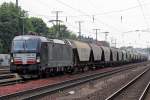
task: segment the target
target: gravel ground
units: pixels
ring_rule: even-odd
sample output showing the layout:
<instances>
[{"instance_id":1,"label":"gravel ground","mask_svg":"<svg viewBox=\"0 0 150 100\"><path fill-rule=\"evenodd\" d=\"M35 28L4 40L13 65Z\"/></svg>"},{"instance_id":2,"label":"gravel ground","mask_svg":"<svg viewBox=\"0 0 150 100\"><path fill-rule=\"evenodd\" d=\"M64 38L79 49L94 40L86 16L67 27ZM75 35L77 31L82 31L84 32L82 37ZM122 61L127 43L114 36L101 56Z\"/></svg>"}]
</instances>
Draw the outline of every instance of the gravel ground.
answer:
<instances>
[{"instance_id":1,"label":"gravel ground","mask_svg":"<svg viewBox=\"0 0 150 100\"><path fill-rule=\"evenodd\" d=\"M68 89L60 91L59 92L52 95L44 96L46 97L39 98L39 100L104 100L107 96L111 94L116 90L117 90L126 83L138 74L144 70L146 66L144 67L140 67L130 70L119 73L103 78L100 79L95 81L89 82L79 86L77 86L73 88Z\"/></svg>"},{"instance_id":2,"label":"gravel ground","mask_svg":"<svg viewBox=\"0 0 150 100\"><path fill-rule=\"evenodd\" d=\"M36 80L32 80L24 82L25 83L20 83L7 86L4 86L0 87L0 96L9 94L17 92L26 90L31 89L37 88L43 86L45 86L51 84L59 83L66 80L77 78L87 74L92 74L93 72L97 73L95 72L104 72L109 71L113 69L116 69L114 68L113 68L109 67L111 68L106 68L94 71L91 71L80 74L82 73L79 74L71 75L64 75L58 76L47 78L40 79Z\"/></svg>"}]
</instances>

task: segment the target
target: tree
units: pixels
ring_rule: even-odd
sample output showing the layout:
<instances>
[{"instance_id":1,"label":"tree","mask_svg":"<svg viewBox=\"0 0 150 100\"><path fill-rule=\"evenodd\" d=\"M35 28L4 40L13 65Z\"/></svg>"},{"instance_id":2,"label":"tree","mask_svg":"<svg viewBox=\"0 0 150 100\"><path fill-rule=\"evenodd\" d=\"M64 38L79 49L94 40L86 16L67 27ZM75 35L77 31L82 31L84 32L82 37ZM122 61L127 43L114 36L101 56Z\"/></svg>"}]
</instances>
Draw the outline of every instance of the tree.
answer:
<instances>
[{"instance_id":1,"label":"tree","mask_svg":"<svg viewBox=\"0 0 150 100\"><path fill-rule=\"evenodd\" d=\"M23 24L24 26L24 32L25 34L29 32L30 31L40 33L44 33L45 35L48 31L48 28L45 23L44 23L42 19L33 17L29 18L28 17L28 16L25 11L20 8L21 7L16 7L16 5L12 3L3 3L0 7L0 32L1 48L2 52L0 53L7 53L9 52L12 39L17 35L22 35L23 31Z\"/></svg>"},{"instance_id":2,"label":"tree","mask_svg":"<svg viewBox=\"0 0 150 100\"><path fill-rule=\"evenodd\" d=\"M50 28L49 29L48 37L51 38L61 38L61 39L65 38L76 39L76 36L73 32L69 31L65 25L55 25Z\"/></svg>"},{"instance_id":3,"label":"tree","mask_svg":"<svg viewBox=\"0 0 150 100\"><path fill-rule=\"evenodd\" d=\"M30 31L33 31L37 33L41 33L45 34L48 33L48 27L47 26L41 18L31 17L32 18L28 18L28 23L32 25L32 27Z\"/></svg>"},{"instance_id":4,"label":"tree","mask_svg":"<svg viewBox=\"0 0 150 100\"><path fill-rule=\"evenodd\" d=\"M12 3L2 3L4 4L0 5L0 51L1 51L0 53L8 53L10 50L11 42L13 38L17 35L22 35L23 31L23 28L25 34L29 32L31 33L35 33L40 34L44 36L46 36L50 38L71 38L75 39L76 37L77 36L70 31L69 31L65 25L54 25L53 27L49 28L47 26L41 18L31 17L30 19L27 14L24 10L21 9L21 7L16 7L16 5ZM23 27L24 24L24 29Z\"/></svg>"},{"instance_id":5,"label":"tree","mask_svg":"<svg viewBox=\"0 0 150 100\"><path fill-rule=\"evenodd\" d=\"M3 53L7 53L8 52L10 47L11 41L16 34L17 33L21 32L20 31L19 24L19 18L18 20L19 15L18 10L21 13L23 13L21 9L22 8L16 8L16 6L12 3L3 3L0 7L0 38L2 45Z\"/></svg>"}]
</instances>

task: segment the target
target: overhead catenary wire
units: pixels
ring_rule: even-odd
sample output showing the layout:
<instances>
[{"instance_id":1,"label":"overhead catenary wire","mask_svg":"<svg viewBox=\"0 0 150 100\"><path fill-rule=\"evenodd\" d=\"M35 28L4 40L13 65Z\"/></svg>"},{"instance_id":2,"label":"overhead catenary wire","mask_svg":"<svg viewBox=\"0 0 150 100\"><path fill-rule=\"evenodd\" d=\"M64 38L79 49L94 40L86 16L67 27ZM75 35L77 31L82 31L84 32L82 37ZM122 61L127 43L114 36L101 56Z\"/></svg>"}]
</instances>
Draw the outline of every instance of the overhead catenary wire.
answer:
<instances>
[{"instance_id":1,"label":"overhead catenary wire","mask_svg":"<svg viewBox=\"0 0 150 100\"><path fill-rule=\"evenodd\" d=\"M63 2L61 0L56 0L58 3L61 3L62 5L65 5L66 7L68 7L79 12L88 16L91 17L91 15L87 14L86 12L83 12L82 10L74 8L71 6ZM113 29L115 29L116 30L117 29L117 32L119 30L119 32L122 32L119 29L116 28L114 28L114 26L112 26L101 21L99 19L98 21L106 26L110 28L112 28L113 27ZM94 18L95 19L95 17ZM93 15L92 15L93 16ZM111 27L110 26L111 26Z\"/></svg>"},{"instance_id":2,"label":"overhead catenary wire","mask_svg":"<svg viewBox=\"0 0 150 100\"><path fill-rule=\"evenodd\" d=\"M94 15L95 16L104 15L113 13L117 13L124 12L129 10L136 9L140 7L140 5L134 5L136 6L132 6L127 8L117 10L109 11L100 13L96 13L89 15L91 14L83 14L75 16L73 15L67 16L70 17L77 17L86 16L90 16L88 15L93 16ZM69 8L73 9L78 12L82 13L86 13L84 12L79 9L77 9L71 6L70 5L63 2L59 0L56 0L57 2L63 4L64 6L68 6ZM50 9L49 5L43 2L44 1L37 0L39 1L36 0L36 3L40 4L43 5L43 6L48 8L49 9ZM145 6L150 5L150 1L149 3L144 3L141 5ZM66 16L61 16L64 17ZM15 0L17 1L19 0ZM38 2L39 2L40 3L38 3ZM94 6L93 5L93 7L94 7ZM51 15L51 17L52 17L52 16Z\"/></svg>"},{"instance_id":3,"label":"overhead catenary wire","mask_svg":"<svg viewBox=\"0 0 150 100\"><path fill-rule=\"evenodd\" d=\"M77 11L78 12L85 15L85 14L89 16L87 17L92 17L93 19L93 14L92 16L88 14L87 13L82 11L79 9L74 8L71 6L59 0L55 0L59 3L61 3L61 4L70 8ZM117 29L117 31L119 30L119 33L121 31L119 29L116 28L115 28L112 26L103 22L99 20L100 24L101 23L105 26L113 29L116 30ZM42 3L45 7L46 5L48 9L49 8L47 4L44 3L39 0L41 5ZM65 17L66 19L66 16L59 16L61 17ZM51 17L55 17L53 16L48 16ZM95 20L96 20L95 16L94 19ZM68 16L67 15L67 17L68 17ZM113 28L112 28L112 27L113 27Z\"/></svg>"},{"instance_id":4,"label":"overhead catenary wire","mask_svg":"<svg viewBox=\"0 0 150 100\"><path fill-rule=\"evenodd\" d=\"M95 19L93 20L94 23L96 21L100 22L100 24L103 24L102 26L105 26L109 28L119 32L120 33L122 31L114 27L114 26L112 26L100 20L97 20L97 18L95 16L93 17L93 15L91 16L90 14L88 14L88 17L90 17L91 19ZM87 15L87 13L82 11L80 9L77 9L70 6L67 6L67 7L71 7L71 9L76 9L76 11L78 11L79 12L80 11L81 14ZM44 4L44 6L49 6L48 5L42 2L42 3L40 2L40 4ZM66 16L60 16L60 17L65 17L66 20ZM49 17L54 17L54 16L49 16ZM67 15L67 19L69 19ZM48 18L48 16L46 16L47 18L46 19ZM85 32L85 29L84 29L84 32ZM49 7L47 7L48 9ZM60 1L60 0L59 0ZM61 3L62 4L62 3ZM63 3L64 4L64 3ZM65 6L66 6L66 5ZM70 16L69 17L70 17ZM68 22L68 21L67 21ZM87 22L87 21L86 22Z\"/></svg>"},{"instance_id":5,"label":"overhead catenary wire","mask_svg":"<svg viewBox=\"0 0 150 100\"><path fill-rule=\"evenodd\" d=\"M76 11L82 13L86 13L84 12L79 9L77 9L73 7L68 4L65 3L60 0L56 0L57 2L63 5Z\"/></svg>"},{"instance_id":6,"label":"overhead catenary wire","mask_svg":"<svg viewBox=\"0 0 150 100\"><path fill-rule=\"evenodd\" d=\"M134 5L136 6L132 6L124 9L114 10L101 13L96 13L93 15L97 16L101 15L105 15L113 13L118 13L127 11L139 8L141 6L139 5ZM150 5L150 3L145 3L142 5Z\"/></svg>"},{"instance_id":7,"label":"overhead catenary wire","mask_svg":"<svg viewBox=\"0 0 150 100\"><path fill-rule=\"evenodd\" d=\"M127 11L139 8L140 6L141 5L137 5L133 6L123 9L116 10L104 12L102 13L96 13L89 15L91 14L85 14L85 12L84 12L79 9L77 9L71 6L70 5L63 2L59 0L56 0L57 2L72 9L77 12L83 13L80 15L71 15L67 17L78 17L87 16L87 17L91 16L95 15L93 16L105 15L113 13L118 13ZM48 7L49 9L48 5L40 1L40 4L44 4L43 5ZM142 5L146 5L144 6L149 5L150 5L150 3L145 3ZM38 2L39 2L39 1L38 0Z\"/></svg>"},{"instance_id":8,"label":"overhead catenary wire","mask_svg":"<svg viewBox=\"0 0 150 100\"><path fill-rule=\"evenodd\" d=\"M96 14L91 13L93 14L87 14L87 13L82 11L81 9L77 8L75 8L77 12L78 11L81 10L80 14L81 12L81 15L76 15L78 16L82 16L80 17L85 16L86 16L91 18L91 22L93 17L94 20L93 22L97 22L96 21L101 23L99 24L103 24L103 25L108 27L109 28L113 29L114 30L118 30L116 31L121 32L121 29L117 27L115 28L114 22L113 25L110 25L106 20L106 22L102 20L103 21L99 20L98 16L101 15L109 14L113 13L122 12L130 10L135 9L140 7L140 5L136 5L138 6L133 6L133 8L129 9L127 8L118 10L114 10L114 12L112 11L101 13L96 13L98 14L94 13ZM49 15L51 16L43 15L39 15L42 16L47 17L47 19L50 18L56 17L54 16L53 16ZM73 17L71 16L67 16L67 24L69 21L72 21L72 19L68 17ZM46 2L45 4L44 2L42 3L47 5L47 8L51 8L50 7ZM145 3L141 4L144 5L148 5L148 3L143 4ZM66 15L64 16L59 16L61 17L65 17L66 19ZM69 18L71 20L68 21ZM58 0L61 1L63 0ZM66 3L68 2L63 2ZM87 20L89 20L88 18Z\"/></svg>"},{"instance_id":9,"label":"overhead catenary wire","mask_svg":"<svg viewBox=\"0 0 150 100\"><path fill-rule=\"evenodd\" d=\"M142 5L144 6L146 6L146 5L150 5L150 3L144 3L141 5L140 1L138 5L132 6L124 9L120 9L120 10L113 10L113 11L104 12L104 13L97 13L97 14L96 13L93 15L95 17L95 16L99 16L100 15L112 14L112 13L120 13L120 12L125 12L125 11L133 10L133 9L141 8L143 13L144 19L145 19L147 26L149 26L147 21L146 21L146 18L143 9ZM92 5L92 8L94 8L97 9L95 5L93 5L93 3L91 2L91 0L89 0L90 5ZM123 16L121 15L121 24L123 19ZM139 0L138 0L139 1ZM140 4L140 5L139 4Z\"/></svg>"},{"instance_id":10,"label":"overhead catenary wire","mask_svg":"<svg viewBox=\"0 0 150 100\"><path fill-rule=\"evenodd\" d=\"M149 30L149 24L146 18L144 11L144 9L140 1L141 0L137 0L138 3L141 9L142 14L146 25Z\"/></svg>"},{"instance_id":11,"label":"overhead catenary wire","mask_svg":"<svg viewBox=\"0 0 150 100\"><path fill-rule=\"evenodd\" d=\"M78 12L82 13L82 15L74 16L66 16L69 17L80 17L78 16L82 17L80 16L85 16L95 18L95 15L96 16L103 15L107 14L116 13L122 12L130 10L141 7L142 6L138 5L130 7L123 9L111 11L106 12L102 13L92 14L93 15L87 14L85 13L87 12L84 12L79 9L77 9L73 7L68 4L65 3L60 0L56 0L57 2L72 9ZM43 5L48 7L49 8L47 4L44 3L39 0L41 5L42 3ZM150 5L150 3L145 3L142 5ZM59 16L62 17L67 17L65 16ZM51 17L55 17L53 16L48 16ZM43 16L44 16L44 15L43 14ZM94 16L94 17L93 17L93 16Z\"/></svg>"},{"instance_id":12,"label":"overhead catenary wire","mask_svg":"<svg viewBox=\"0 0 150 100\"><path fill-rule=\"evenodd\" d=\"M114 13L114 12L122 12L122 11L126 11L127 10L133 9L139 7L139 5L133 6L133 7L130 7L125 9L117 10L116 11L105 12L100 14L93 14L93 15L89 15L89 14L87 14L79 9L77 9L69 5L69 4L67 4L61 1L61 0L56 0L57 2L65 6L66 6L78 12L82 13L82 16L88 16L88 17L91 17L92 16L92 18L94 18L94 21L95 21L95 16L98 16L98 15L109 14L109 13ZM42 2L42 3L40 2L40 4L44 4L45 6L49 6L46 4ZM67 17L73 17L73 16L67 16ZM108 24L105 24L106 26L108 26ZM116 28L113 28L113 29L116 29ZM66 16L64 16L65 18ZM63 16L60 16L63 17ZM94 17L93 16L94 15ZM104 22L103 23L104 24ZM110 25L109 26L110 27ZM119 30L117 29L117 30ZM146 4L145 4L146 5ZM75 17L75 16L74 16ZM76 16L77 17L77 16ZM101 21L102 22L102 21Z\"/></svg>"}]
</instances>

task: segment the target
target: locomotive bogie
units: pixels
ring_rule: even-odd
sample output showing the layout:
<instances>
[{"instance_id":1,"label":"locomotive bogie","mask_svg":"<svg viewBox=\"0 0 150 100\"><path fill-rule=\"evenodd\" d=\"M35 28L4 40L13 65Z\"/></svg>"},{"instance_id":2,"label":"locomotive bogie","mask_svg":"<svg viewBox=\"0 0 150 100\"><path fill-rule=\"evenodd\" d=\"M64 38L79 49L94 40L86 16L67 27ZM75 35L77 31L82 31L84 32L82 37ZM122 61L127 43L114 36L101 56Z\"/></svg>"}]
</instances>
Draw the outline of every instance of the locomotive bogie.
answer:
<instances>
[{"instance_id":1,"label":"locomotive bogie","mask_svg":"<svg viewBox=\"0 0 150 100\"><path fill-rule=\"evenodd\" d=\"M11 65L11 69L10 67L11 72L16 72L20 74L27 74L25 73L33 74L37 74L39 69L39 65L35 64L30 65L32 64L28 64L26 65Z\"/></svg>"}]
</instances>

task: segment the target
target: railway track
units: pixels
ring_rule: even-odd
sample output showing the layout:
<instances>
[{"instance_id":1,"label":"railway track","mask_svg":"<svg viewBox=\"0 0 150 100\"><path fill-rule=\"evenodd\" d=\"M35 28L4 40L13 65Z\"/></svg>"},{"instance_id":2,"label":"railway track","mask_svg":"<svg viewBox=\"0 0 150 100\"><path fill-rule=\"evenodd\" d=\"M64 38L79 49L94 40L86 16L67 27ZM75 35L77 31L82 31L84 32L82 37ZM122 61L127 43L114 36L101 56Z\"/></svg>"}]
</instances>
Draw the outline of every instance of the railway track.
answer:
<instances>
[{"instance_id":1,"label":"railway track","mask_svg":"<svg viewBox=\"0 0 150 100\"><path fill-rule=\"evenodd\" d=\"M22 80L21 77L19 77L17 73L10 73L10 69L7 67L1 67L0 72L0 86L4 86L17 83Z\"/></svg>"},{"instance_id":2,"label":"railway track","mask_svg":"<svg viewBox=\"0 0 150 100\"><path fill-rule=\"evenodd\" d=\"M0 76L2 74L6 74L10 73L10 71L8 67L7 69L5 68L1 69L0 70Z\"/></svg>"},{"instance_id":3,"label":"railway track","mask_svg":"<svg viewBox=\"0 0 150 100\"><path fill-rule=\"evenodd\" d=\"M149 100L150 94L148 96L148 94L150 90L150 80L149 82L142 93L142 95L141 95L139 100Z\"/></svg>"},{"instance_id":4,"label":"railway track","mask_svg":"<svg viewBox=\"0 0 150 100\"><path fill-rule=\"evenodd\" d=\"M74 86L90 81L105 77L106 77L113 74L121 72L127 70L132 69L138 66L135 65L134 67L132 64L132 66L120 68L110 71L101 73L97 73L90 75L83 76L77 79L73 79L65 81L60 83L52 84L46 86L42 86L38 88L34 89L31 89L18 92L6 95L0 96L0 99L14 100L19 99L19 100L26 99L33 99L41 97L47 94L55 92L62 89L68 88Z\"/></svg>"},{"instance_id":5,"label":"railway track","mask_svg":"<svg viewBox=\"0 0 150 100\"><path fill-rule=\"evenodd\" d=\"M118 90L116 91L105 99L106 100L144 100L145 97L149 88L150 82L149 75L150 77L150 68L148 68L145 70L140 74L133 79L129 82L123 86Z\"/></svg>"},{"instance_id":6,"label":"railway track","mask_svg":"<svg viewBox=\"0 0 150 100\"><path fill-rule=\"evenodd\" d=\"M4 86L17 83L22 80L21 76L20 78L18 74L14 73L10 73L8 74L4 74L0 75L0 86Z\"/></svg>"}]
</instances>

